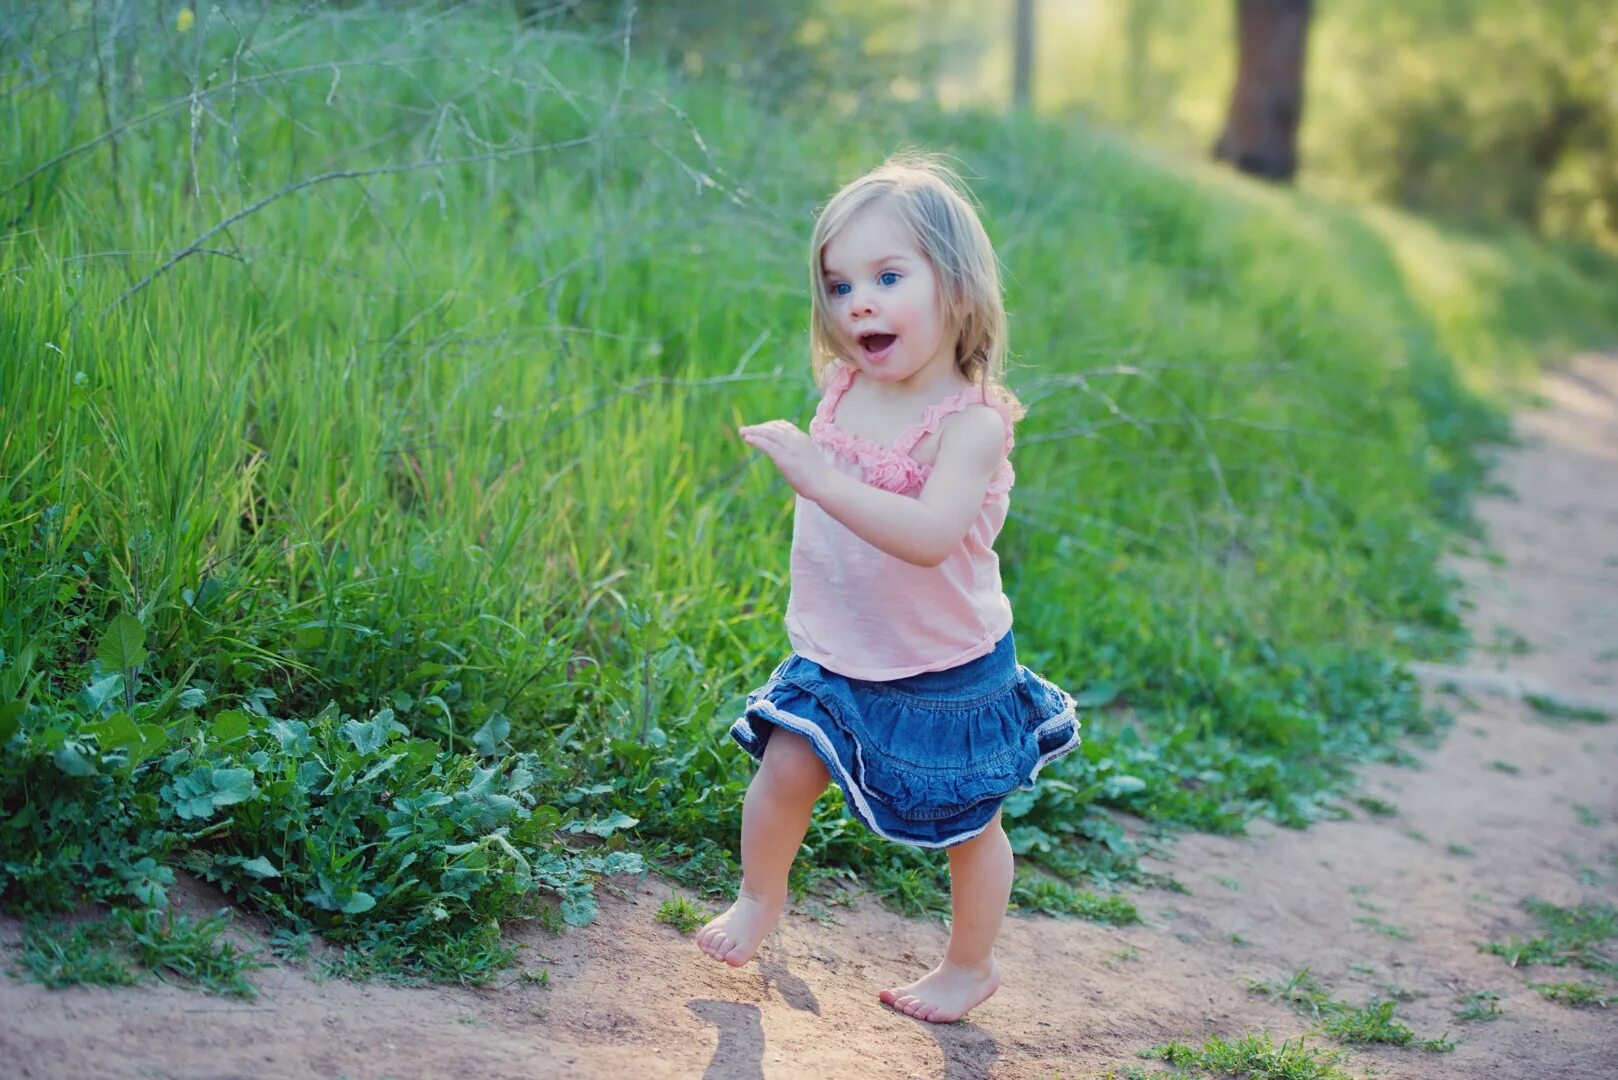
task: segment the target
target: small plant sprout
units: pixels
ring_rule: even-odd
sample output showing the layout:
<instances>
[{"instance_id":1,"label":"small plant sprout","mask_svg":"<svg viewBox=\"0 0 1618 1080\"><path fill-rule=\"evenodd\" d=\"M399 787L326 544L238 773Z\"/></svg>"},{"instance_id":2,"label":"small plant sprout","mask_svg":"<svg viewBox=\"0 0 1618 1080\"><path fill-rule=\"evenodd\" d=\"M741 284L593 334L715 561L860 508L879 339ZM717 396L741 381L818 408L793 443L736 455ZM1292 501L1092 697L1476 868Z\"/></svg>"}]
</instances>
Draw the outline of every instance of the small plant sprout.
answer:
<instances>
[{"instance_id":1,"label":"small plant sprout","mask_svg":"<svg viewBox=\"0 0 1618 1080\"><path fill-rule=\"evenodd\" d=\"M1454 1018L1461 1021L1492 1021L1503 1015L1498 1005L1501 994L1494 990L1481 990L1466 994L1458 995L1455 1000L1463 1007Z\"/></svg>"},{"instance_id":2,"label":"small plant sprout","mask_svg":"<svg viewBox=\"0 0 1618 1080\"><path fill-rule=\"evenodd\" d=\"M663 902L655 914L656 919L672 926L682 934L690 934L705 924L713 917L712 913L700 910L683 897L674 897Z\"/></svg>"}]
</instances>

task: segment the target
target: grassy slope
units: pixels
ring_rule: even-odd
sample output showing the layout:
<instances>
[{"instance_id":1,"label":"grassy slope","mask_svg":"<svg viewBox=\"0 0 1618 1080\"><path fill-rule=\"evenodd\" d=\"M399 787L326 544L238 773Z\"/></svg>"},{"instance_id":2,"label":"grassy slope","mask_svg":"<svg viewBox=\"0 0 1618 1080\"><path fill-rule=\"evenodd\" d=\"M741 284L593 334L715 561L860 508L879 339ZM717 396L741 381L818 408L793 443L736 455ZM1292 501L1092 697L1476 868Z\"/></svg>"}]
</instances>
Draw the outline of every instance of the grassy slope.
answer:
<instances>
[{"instance_id":1,"label":"grassy slope","mask_svg":"<svg viewBox=\"0 0 1618 1080\"><path fill-rule=\"evenodd\" d=\"M185 96L189 71L256 79L122 132L115 184L108 143L43 170L1 197L0 383L8 422L0 447L4 698L30 696L0 769L6 809L44 799L121 806L127 845L63 865L13 820L0 887L9 907L53 907L76 894L151 901L163 872L125 873L145 853L201 868L292 923L418 950L528 903L490 883L517 864L486 842L474 886L455 847L508 827L532 872L584 919L592 865L556 846L559 821L711 885L728 880L747 766L722 734L742 695L780 656L790 504L782 485L731 436L737 420L808 415L803 247L816 201L901 142L949 151L971 172L1009 276L1016 388L1032 408L1019 436L1015 512L1001 545L1025 660L1090 701L1085 749L1007 807L1016 846L1076 880L1129 876L1130 845L1102 807L1223 830L1263 812L1300 825L1319 813L1354 757L1396 754L1395 738L1431 726L1395 657L1459 644L1453 588L1435 564L1479 478L1473 448L1503 431L1499 413L1464 388L1509 386L1550 350L1615 334L1614 268L1510 238L1452 237L1381 211L1356 214L1139 153L1071 126L888 107L764 115L719 83L685 84L605 43L512 32L499 15L401 19L358 10L261 28L248 59L232 26L213 19L184 38L159 25L120 119ZM375 806L325 818L326 780L274 787L274 762L349 751L356 790L447 790L482 754L512 776L506 743L534 752L507 808L391 841L418 844L417 889L401 889L403 852L365 854L347 884L319 881L321 859L382 834ZM0 176L21 175L105 128L86 66L70 84L51 25L6 46ZM823 872L855 871L904 907L937 907L942 860L875 845L827 798L810 837ZM137 614L152 652L132 698L86 696L102 631L119 609ZM182 819L174 786L199 762L248 771L252 795ZM295 804L293 827L326 822L312 847L276 847L277 880L242 869L264 849L261 822ZM379 171L305 186L234 222L131 296L124 293L222 220L285 186L338 169ZM165 731L143 767L129 768L127 735L86 727L120 712ZM327 702L364 721L386 707L405 728L347 737ZM460 973L498 960L486 936L427 969ZM374 934L352 896L400 896ZM1025 884L1024 903L1074 907L1082 901ZM271 716L310 721L313 745L271 728ZM206 703L153 706L180 679ZM224 741L207 733L235 709L247 733ZM395 747L403 763L359 781ZM382 171L453 156L460 164Z\"/></svg>"}]
</instances>

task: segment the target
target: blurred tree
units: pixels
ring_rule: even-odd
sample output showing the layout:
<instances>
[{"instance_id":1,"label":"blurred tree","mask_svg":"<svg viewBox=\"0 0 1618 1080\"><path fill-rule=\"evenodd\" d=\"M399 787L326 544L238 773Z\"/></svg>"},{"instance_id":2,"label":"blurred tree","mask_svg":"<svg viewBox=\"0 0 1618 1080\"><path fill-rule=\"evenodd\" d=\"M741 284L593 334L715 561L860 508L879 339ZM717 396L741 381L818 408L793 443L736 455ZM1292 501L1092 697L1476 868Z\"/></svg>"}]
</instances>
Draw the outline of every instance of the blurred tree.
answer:
<instances>
[{"instance_id":1,"label":"blurred tree","mask_svg":"<svg viewBox=\"0 0 1618 1080\"><path fill-rule=\"evenodd\" d=\"M1297 132L1301 116L1303 70L1312 0L1237 0L1238 70L1225 127L1214 148L1215 158L1229 162L1241 171L1272 180L1291 181L1297 170Z\"/></svg>"},{"instance_id":2,"label":"blurred tree","mask_svg":"<svg viewBox=\"0 0 1618 1080\"><path fill-rule=\"evenodd\" d=\"M1014 108L1026 110L1031 107L1033 67L1034 19L1034 0L1015 0L1014 31L1013 104Z\"/></svg>"},{"instance_id":3,"label":"blurred tree","mask_svg":"<svg viewBox=\"0 0 1618 1080\"><path fill-rule=\"evenodd\" d=\"M686 0L678 3L624 0L514 0L520 22L582 27L606 39L630 30L630 46L642 54L660 55L667 64L690 75L720 75L771 107L807 102L824 104L824 94L879 96L890 91L895 80L921 83L931 78L938 58L915 29L914 0Z\"/></svg>"}]
</instances>

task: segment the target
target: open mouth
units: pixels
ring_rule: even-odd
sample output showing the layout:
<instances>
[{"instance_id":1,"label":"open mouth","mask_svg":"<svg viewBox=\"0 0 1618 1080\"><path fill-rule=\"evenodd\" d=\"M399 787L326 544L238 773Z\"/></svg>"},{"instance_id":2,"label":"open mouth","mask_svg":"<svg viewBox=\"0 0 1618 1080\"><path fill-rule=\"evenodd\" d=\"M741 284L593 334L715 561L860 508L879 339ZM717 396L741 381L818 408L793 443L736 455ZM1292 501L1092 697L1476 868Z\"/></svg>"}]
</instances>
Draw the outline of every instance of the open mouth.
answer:
<instances>
[{"instance_id":1,"label":"open mouth","mask_svg":"<svg viewBox=\"0 0 1618 1080\"><path fill-rule=\"evenodd\" d=\"M877 357L887 352L896 340L896 335L890 333L872 332L859 335L859 344L867 357Z\"/></svg>"}]
</instances>

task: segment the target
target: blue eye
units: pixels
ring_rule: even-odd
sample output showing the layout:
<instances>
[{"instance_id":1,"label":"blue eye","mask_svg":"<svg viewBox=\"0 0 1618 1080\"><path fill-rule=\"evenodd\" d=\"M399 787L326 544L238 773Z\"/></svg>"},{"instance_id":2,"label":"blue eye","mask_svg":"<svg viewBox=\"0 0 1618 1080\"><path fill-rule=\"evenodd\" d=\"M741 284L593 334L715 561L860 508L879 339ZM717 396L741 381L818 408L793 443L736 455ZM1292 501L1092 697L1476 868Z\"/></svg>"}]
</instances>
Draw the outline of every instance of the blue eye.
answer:
<instances>
[{"instance_id":1,"label":"blue eye","mask_svg":"<svg viewBox=\"0 0 1618 1080\"><path fill-rule=\"evenodd\" d=\"M844 296L851 292L851 286L845 282L836 282L830 288L831 294L835 296Z\"/></svg>"},{"instance_id":2,"label":"blue eye","mask_svg":"<svg viewBox=\"0 0 1618 1080\"><path fill-rule=\"evenodd\" d=\"M878 279L879 283L885 286L891 286L897 283L900 277L898 273L888 269L880 274Z\"/></svg>"}]
</instances>

